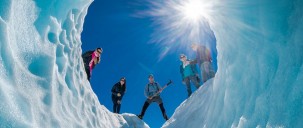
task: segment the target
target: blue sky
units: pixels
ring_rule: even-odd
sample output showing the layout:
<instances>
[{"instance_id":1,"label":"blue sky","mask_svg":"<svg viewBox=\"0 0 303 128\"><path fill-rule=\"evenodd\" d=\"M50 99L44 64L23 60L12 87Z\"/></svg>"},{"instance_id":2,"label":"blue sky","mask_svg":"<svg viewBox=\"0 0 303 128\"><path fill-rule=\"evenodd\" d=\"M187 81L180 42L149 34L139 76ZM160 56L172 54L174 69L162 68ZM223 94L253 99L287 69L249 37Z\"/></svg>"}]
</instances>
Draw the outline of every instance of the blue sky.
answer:
<instances>
[{"instance_id":1,"label":"blue sky","mask_svg":"<svg viewBox=\"0 0 303 128\"><path fill-rule=\"evenodd\" d=\"M81 39L83 52L94 49L97 47L102 47L104 51L102 55L101 62L93 71L91 82L91 86L98 97L101 104L105 106L112 112L111 90L112 86L122 77L126 77L127 81L127 91L122 101L121 113L128 113L139 114L146 99L143 92L145 86L148 82L147 76L151 73L155 75L155 80L163 86L170 79L174 81L174 84L169 87L161 94L167 114L170 117L178 106L187 98L187 93L184 85L182 85L181 78L179 71L179 67L180 63L179 58L179 53L185 53L189 55L189 58L193 58L193 52L189 50L190 45L183 49L170 50L161 60L159 57L163 52L163 45L159 45L156 43L150 43L153 33L156 33L158 26L152 25L153 21L153 17L139 17L135 16L138 12L148 10L149 8L146 2L141 2L129 0L95 0L89 8L88 13L85 19L84 28ZM144 121L152 128L160 128L165 121L162 116L160 109L156 103L152 103L148 108L144 117ZM191 90L195 90L194 85Z\"/></svg>"}]
</instances>

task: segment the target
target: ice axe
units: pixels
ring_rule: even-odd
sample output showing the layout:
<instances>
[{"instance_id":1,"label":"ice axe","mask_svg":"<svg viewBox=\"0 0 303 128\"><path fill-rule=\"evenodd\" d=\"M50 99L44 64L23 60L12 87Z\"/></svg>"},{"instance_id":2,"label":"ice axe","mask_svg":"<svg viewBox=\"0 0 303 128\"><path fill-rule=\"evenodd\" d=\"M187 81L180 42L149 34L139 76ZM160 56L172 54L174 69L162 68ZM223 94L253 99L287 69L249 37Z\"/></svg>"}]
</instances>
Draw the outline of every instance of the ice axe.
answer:
<instances>
[{"instance_id":1,"label":"ice axe","mask_svg":"<svg viewBox=\"0 0 303 128\"><path fill-rule=\"evenodd\" d=\"M160 90L151 97L149 98L151 99L158 95L160 93L167 87L174 82L171 80L169 80L169 82L163 86Z\"/></svg>"}]
</instances>

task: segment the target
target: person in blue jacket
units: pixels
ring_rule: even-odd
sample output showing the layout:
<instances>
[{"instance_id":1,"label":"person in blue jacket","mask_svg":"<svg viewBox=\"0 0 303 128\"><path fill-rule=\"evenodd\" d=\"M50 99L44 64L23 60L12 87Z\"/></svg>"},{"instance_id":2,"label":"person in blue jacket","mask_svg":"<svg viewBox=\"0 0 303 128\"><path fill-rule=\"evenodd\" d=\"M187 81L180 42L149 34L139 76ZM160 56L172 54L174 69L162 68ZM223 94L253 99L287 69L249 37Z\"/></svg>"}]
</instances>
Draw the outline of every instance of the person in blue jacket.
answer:
<instances>
[{"instance_id":1,"label":"person in blue jacket","mask_svg":"<svg viewBox=\"0 0 303 128\"><path fill-rule=\"evenodd\" d=\"M195 85L197 89L200 87L200 80L199 75L197 71L196 64L192 61L188 60L186 55L182 54L180 54L180 59L181 63L180 67L180 71L182 78L182 83L186 85L187 90L188 94L188 96L189 98L192 93L190 82L191 82Z\"/></svg>"},{"instance_id":2,"label":"person in blue jacket","mask_svg":"<svg viewBox=\"0 0 303 128\"><path fill-rule=\"evenodd\" d=\"M124 76L123 78L121 78L119 82L118 82L113 86L111 91L112 93L113 108L113 112L119 114L121 106L121 101L126 91L126 80Z\"/></svg>"},{"instance_id":3,"label":"person in blue jacket","mask_svg":"<svg viewBox=\"0 0 303 128\"><path fill-rule=\"evenodd\" d=\"M147 98L142 108L141 114L137 116L141 119L143 119L143 117L145 113L145 112L150 104L154 102L157 102L161 110L163 116L165 120L168 120L168 118L166 114L162 99L160 96L160 93L162 90L161 86L156 82L155 83L154 76L151 74L148 76L149 82L145 87L145 89L144 93Z\"/></svg>"}]
</instances>

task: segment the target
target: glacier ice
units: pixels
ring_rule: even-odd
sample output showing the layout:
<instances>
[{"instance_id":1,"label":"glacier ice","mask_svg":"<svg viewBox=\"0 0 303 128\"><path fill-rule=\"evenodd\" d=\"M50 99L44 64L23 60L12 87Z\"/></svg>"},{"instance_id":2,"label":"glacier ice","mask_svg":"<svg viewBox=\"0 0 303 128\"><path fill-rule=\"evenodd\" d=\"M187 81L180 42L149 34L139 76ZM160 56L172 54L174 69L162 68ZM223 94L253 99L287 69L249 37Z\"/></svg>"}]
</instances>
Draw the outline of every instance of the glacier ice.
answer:
<instances>
[{"instance_id":1,"label":"glacier ice","mask_svg":"<svg viewBox=\"0 0 303 128\"><path fill-rule=\"evenodd\" d=\"M303 127L303 64L303 23L303 11L302 7L303 3L301 0L280 0L276 1L272 0L268 0L264 1L260 0L248 0L244 1L238 0L230 0L226 1L220 0L215 0L210 2L213 6L209 10L207 17L211 27L215 34L217 39L218 59L218 71L214 79L210 81L203 86L190 98L177 108L171 119L162 126L166 128L189 128L194 127L198 128L231 127L242 127L246 128L255 127L294 127L298 128Z\"/></svg>"},{"instance_id":2,"label":"glacier ice","mask_svg":"<svg viewBox=\"0 0 303 128\"><path fill-rule=\"evenodd\" d=\"M256 0L227 0L212 0L213 8L206 17L217 38L218 60L218 70L215 78L207 82L187 100L180 105L172 117L163 127L183 128L188 127L303 127L303 85L303 42L303 24L302 8L303 4L302 0ZM149 127L144 123L131 114L125 114L119 115L113 114L101 105L86 79L81 58L81 46L80 35L82 31L84 19L92 0L67 0L63 2L58 0L0 0L0 127L20 127L24 128L39 127Z\"/></svg>"}]
</instances>

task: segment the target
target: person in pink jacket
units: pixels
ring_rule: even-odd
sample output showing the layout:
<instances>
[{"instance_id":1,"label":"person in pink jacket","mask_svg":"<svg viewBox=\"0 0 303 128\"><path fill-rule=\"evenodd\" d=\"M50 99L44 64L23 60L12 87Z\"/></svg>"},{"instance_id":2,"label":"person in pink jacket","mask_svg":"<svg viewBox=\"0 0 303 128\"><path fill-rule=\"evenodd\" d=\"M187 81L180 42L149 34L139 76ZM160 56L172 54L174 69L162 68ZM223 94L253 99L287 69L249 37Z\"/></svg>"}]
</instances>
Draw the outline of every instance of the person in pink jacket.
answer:
<instances>
[{"instance_id":1,"label":"person in pink jacket","mask_svg":"<svg viewBox=\"0 0 303 128\"><path fill-rule=\"evenodd\" d=\"M83 60L86 73L87 73L87 78L90 82L90 80L92 73L93 68L97 65L95 64L99 64L101 59L101 55L103 51L103 49L102 48L98 48L94 51L88 51L83 54L82 55Z\"/></svg>"}]
</instances>

